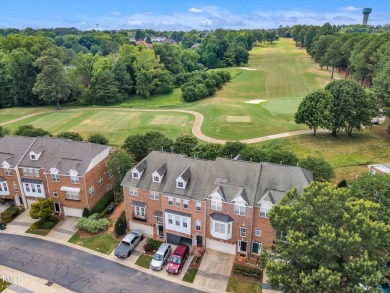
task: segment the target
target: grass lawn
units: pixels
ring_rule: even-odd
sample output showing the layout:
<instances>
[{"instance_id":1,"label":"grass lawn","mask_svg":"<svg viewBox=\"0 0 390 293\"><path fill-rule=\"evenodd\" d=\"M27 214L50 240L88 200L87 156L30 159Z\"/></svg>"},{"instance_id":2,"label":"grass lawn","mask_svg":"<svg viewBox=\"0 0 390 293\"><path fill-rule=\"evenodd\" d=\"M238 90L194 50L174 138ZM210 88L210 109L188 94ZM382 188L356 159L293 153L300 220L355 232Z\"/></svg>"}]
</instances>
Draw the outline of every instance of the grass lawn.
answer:
<instances>
[{"instance_id":1,"label":"grass lawn","mask_svg":"<svg viewBox=\"0 0 390 293\"><path fill-rule=\"evenodd\" d=\"M135 264L148 269L150 268L150 264L153 258L149 255L145 254L142 254L137 260L135 263Z\"/></svg>"},{"instance_id":2,"label":"grass lawn","mask_svg":"<svg viewBox=\"0 0 390 293\"><path fill-rule=\"evenodd\" d=\"M95 236L87 238L80 238L79 232L77 232L70 238L69 242L103 253L109 255L116 248L119 243L119 241L115 240L109 232Z\"/></svg>"},{"instance_id":3,"label":"grass lawn","mask_svg":"<svg viewBox=\"0 0 390 293\"><path fill-rule=\"evenodd\" d=\"M48 229L36 229L30 228L25 232L28 233L38 235L45 236L52 230Z\"/></svg>"},{"instance_id":4,"label":"grass lawn","mask_svg":"<svg viewBox=\"0 0 390 293\"><path fill-rule=\"evenodd\" d=\"M226 290L227 292L236 293L247 292L256 293L260 293L262 292L262 288L261 283L251 280L247 279L243 279L235 277L229 277L228 284Z\"/></svg>"},{"instance_id":5,"label":"grass lawn","mask_svg":"<svg viewBox=\"0 0 390 293\"><path fill-rule=\"evenodd\" d=\"M4 291L7 287L11 285L11 283L7 282L2 279L0 279L0 292Z\"/></svg>"},{"instance_id":6,"label":"grass lawn","mask_svg":"<svg viewBox=\"0 0 390 293\"><path fill-rule=\"evenodd\" d=\"M194 268L189 268L185 274L182 280L186 282L193 283L194 280L196 276L198 269Z\"/></svg>"}]
</instances>

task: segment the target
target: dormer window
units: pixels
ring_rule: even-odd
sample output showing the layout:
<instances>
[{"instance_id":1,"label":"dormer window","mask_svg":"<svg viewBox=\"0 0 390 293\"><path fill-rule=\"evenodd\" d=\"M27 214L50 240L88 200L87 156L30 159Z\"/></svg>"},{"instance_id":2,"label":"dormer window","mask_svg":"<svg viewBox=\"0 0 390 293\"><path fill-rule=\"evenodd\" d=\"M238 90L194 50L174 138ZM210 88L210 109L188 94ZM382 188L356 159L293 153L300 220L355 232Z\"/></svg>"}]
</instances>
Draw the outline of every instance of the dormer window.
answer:
<instances>
[{"instance_id":1,"label":"dormer window","mask_svg":"<svg viewBox=\"0 0 390 293\"><path fill-rule=\"evenodd\" d=\"M160 177L158 176L153 176L153 182L158 183L162 182L160 181Z\"/></svg>"},{"instance_id":2,"label":"dormer window","mask_svg":"<svg viewBox=\"0 0 390 293\"><path fill-rule=\"evenodd\" d=\"M140 179L143 173L146 168L147 164L146 165L146 160L144 160L141 162L131 170L132 176L132 178L136 179Z\"/></svg>"},{"instance_id":3,"label":"dormer window","mask_svg":"<svg viewBox=\"0 0 390 293\"><path fill-rule=\"evenodd\" d=\"M139 177L139 173L137 172L132 172L132 178L138 179Z\"/></svg>"},{"instance_id":4,"label":"dormer window","mask_svg":"<svg viewBox=\"0 0 390 293\"><path fill-rule=\"evenodd\" d=\"M32 160L36 160L36 155L34 154L30 154L31 161Z\"/></svg>"},{"instance_id":5,"label":"dormer window","mask_svg":"<svg viewBox=\"0 0 390 293\"><path fill-rule=\"evenodd\" d=\"M185 189L188 182L191 176L190 168L189 167L183 171L176 180L176 187L181 189Z\"/></svg>"},{"instance_id":6,"label":"dormer window","mask_svg":"<svg viewBox=\"0 0 390 293\"><path fill-rule=\"evenodd\" d=\"M33 151L32 151L28 154L30 155L30 159L35 161L39 159L39 158L42 153L43 152L36 153Z\"/></svg>"},{"instance_id":7,"label":"dormer window","mask_svg":"<svg viewBox=\"0 0 390 293\"><path fill-rule=\"evenodd\" d=\"M165 162L152 174L153 182L157 183L161 183L164 176L167 170L167 163Z\"/></svg>"},{"instance_id":8,"label":"dormer window","mask_svg":"<svg viewBox=\"0 0 390 293\"><path fill-rule=\"evenodd\" d=\"M183 189L184 189L184 183L180 181L177 182L177 187Z\"/></svg>"}]
</instances>

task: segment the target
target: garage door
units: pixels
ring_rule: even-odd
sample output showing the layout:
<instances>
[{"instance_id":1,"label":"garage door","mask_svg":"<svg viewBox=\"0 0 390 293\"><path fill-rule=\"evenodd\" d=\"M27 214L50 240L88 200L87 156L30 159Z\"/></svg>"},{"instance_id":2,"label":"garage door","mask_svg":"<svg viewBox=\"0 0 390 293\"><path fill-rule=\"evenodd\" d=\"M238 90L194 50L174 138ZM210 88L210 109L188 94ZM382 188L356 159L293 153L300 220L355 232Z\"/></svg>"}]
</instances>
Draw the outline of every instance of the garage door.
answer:
<instances>
[{"instance_id":1,"label":"garage door","mask_svg":"<svg viewBox=\"0 0 390 293\"><path fill-rule=\"evenodd\" d=\"M230 254L235 254L236 252L236 246L235 244L231 244L225 243L221 241L214 240L212 239L206 238L206 248L208 249L212 249L218 251L219 251Z\"/></svg>"},{"instance_id":2,"label":"garage door","mask_svg":"<svg viewBox=\"0 0 390 293\"><path fill-rule=\"evenodd\" d=\"M64 207L64 212L65 216L78 217L82 217L82 211L84 210L75 208Z\"/></svg>"},{"instance_id":3,"label":"garage door","mask_svg":"<svg viewBox=\"0 0 390 293\"><path fill-rule=\"evenodd\" d=\"M37 200L27 199L27 203L29 208L31 208L31 204L37 202Z\"/></svg>"},{"instance_id":4,"label":"garage door","mask_svg":"<svg viewBox=\"0 0 390 293\"><path fill-rule=\"evenodd\" d=\"M146 225L135 222L129 221L129 226L131 230L139 229L140 230L145 234L151 237L153 237L153 227L151 226Z\"/></svg>"},{"instance_id":5,"label":"garage door","mask_svg":"<svg viewBox=\"0 0 390 293\"><path fill-rule=\"evenodd\" d=\"M186 244L191 250L192 246L192 239L190 238L183 237L176 235L168 233L167 234L167 242L175 245L184 244Z\"/></svg>"}]
</instances>

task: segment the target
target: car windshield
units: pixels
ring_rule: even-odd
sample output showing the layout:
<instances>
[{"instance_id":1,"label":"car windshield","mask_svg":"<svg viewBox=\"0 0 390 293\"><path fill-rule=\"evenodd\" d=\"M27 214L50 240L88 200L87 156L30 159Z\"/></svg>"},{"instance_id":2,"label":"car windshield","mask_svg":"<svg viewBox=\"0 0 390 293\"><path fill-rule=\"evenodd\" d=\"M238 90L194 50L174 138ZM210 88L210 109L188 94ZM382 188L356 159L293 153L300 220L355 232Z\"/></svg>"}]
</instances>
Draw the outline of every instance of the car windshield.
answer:
<instances>
[{"instance_id":1,"label":"car windshield","mask_svg":"<svg viewBox=\"0 0 390 293\"><path fill-rule=\"evenodd\" d=\"M120 242L124 245L129 245L131 244L126 241L125 241Z\"/></svg>"},{"instance_id":2,"label":"car windshield","mask_svg":"<svg viewBox=\"0 0 390 293\"><path fill-rule=\"evenodd\" d=\"M154 256L154 260L161 261L163 260L163 256L159 254L156 253Z\"/></svg>"},{"instance_id":3,"label":"car windshield","mask_svg":"<svg viewBox=\"0 0 390 293\"><path fill-rule=\"evenodd\" d=\"M181 258L177 256L172 256L170 261L173 263L178 264L182 263L181 262Z\"/></svg>"}]
</instances>

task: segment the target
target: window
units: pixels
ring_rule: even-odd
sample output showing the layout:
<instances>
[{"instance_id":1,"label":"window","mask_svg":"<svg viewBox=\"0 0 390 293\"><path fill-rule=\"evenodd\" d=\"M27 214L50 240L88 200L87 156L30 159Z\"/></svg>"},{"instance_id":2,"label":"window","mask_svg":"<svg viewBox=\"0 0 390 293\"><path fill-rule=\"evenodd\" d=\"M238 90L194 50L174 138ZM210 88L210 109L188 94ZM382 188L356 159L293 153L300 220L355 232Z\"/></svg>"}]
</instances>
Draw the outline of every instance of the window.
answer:
<instances>
[{"instance_id":1,"label":"window","mask_svg":"<svg viewBox=\"0 0 390 293\"><path fill-rule=\"evenodd\" d=\"M23 168L23 175L26 176L27 176L27 169L25 168Z\"/></svg>"},{"instance_id":2,"label":"window","mask_svg":"<svg viewBox=\"0 0 390 293\"><path fill-rule=\"evenodd\" d=\"M140 217L145 217L145 209L144 207L140 207L136 206L135 209L135 215L139 216Z\"/></svg>"},{"instance_id":3,"label":"window","mask_svg":"<svg viewBox=\"0 0 390 293\"><path fill-rule=\"evenodd\" d=\"M240 227L240 237L246 237L246 228L244 227Z\"/></svg>"},{"instance_id":4,"label":"window","mask_svg":"<svg viewBox=\"0 0 390 293\"><path fill-rule=\"evenodd\" d=\"M156 222L162 223L163 222L163 218L161 217L156 217Z\"/></svg>"},{"instance_id":5,"label":"window","mask_svg":"<svg viewBox=\"0 0 390 293\"><path fill-rule=\"evenodd\" d=\"M172 197L168 197L168 204L169 206L173 206L173 198Z\"/></svg>"},{"instance_id":6,"label":"window","mask_svg":"<svg viewBox=\"0 0 390 293\"><path fill-rule=\"evenodd\" d=\"M100 177L98 183L99 186L102 186L103 184L103 177Z\"/></svg>"},{"instance_id":7,"label":"window","mask_svg":"<svg viewBox=\"0 0 390 293\"><path fill-rule=\"evenodd\" d=\"M256 228L255 231L255 236L261 237L262 232L260 228Z\"/></svg>"},{"instance_id":8,"label":"window","mask_svg":"<svg viewBox=\"0 0 390 293\"><path fill-rule=\"evenodd\" d=\"M35 177L39 177L39 170L38 169L34 169L34 171Z\"/></svg>"},{"instance_id":9,"label":"window","mask_svg":"<svg viewBox=\"0 0 390 293\"><path fill-rule=\"evenodd\" d=\"M185 227L185 229L188 225L187 218L184 217L182 218L183 222L183 227Z\"/></svg>"},{"instance_id":10,"label":"window","mask_svg":"<svg viewBox=\"0 0 390 293\"><path fill-rule=\"evenodd\" d=\"M186 209L188 209L188 200L183 200L183 207Z\"/></svg>"},{"instance_id":11,"label":"window","mask_svg":"<svg viewBox=\"0 0 390 293\"><path fill-rule=\"evenodd\" d=\"M71 183L74 184L78 184L79 182L79 177L76 175L70 175Z\"/></svg>"},{"instance_id":12,"label":"window","mask_svg":"<svg viewBox=\"0 0 390 293\"><path fill-rule=\"evenodd\" d=\"M170 214L168 214L168 222L169 224L173 224L173 216Z\"/></svg>"},{"instance_id":13,"label":"window","mask_svg":"<svg viewBox=\"0 0 390 293\"><path fill-rule=\"evenodd\" d=\"M225 234L225 224L223 223L215 222L214 220L214 231L217 233Z\"/></svg>"},{"instance_id":14,"label":"window","mask_svg":"<svg viewBox=\"0 0 390 293\"><path fill-rule=\"evenodd\" d=\"M13 173L12 169L5 169L5 171L4 171L6 176L12 176L13 174Z\"/></svg>"},{"instance_id":15,"label":"window","mask_svg":"<svg viewBox=\"0 0 390 293\"><path fill-rule=\"evenodd\" d=\"M183 182L179 181L177 183L177 187L183 189L184 189L184 185Z\"/></svg>"},{"instance_id":16,"label":"window","mask_svg":"<svg viewBox=\"0 0 390 293\"><path fill-rule=\"evenodd\" d=\"M132 178L134 178L138 179L139 178L139 174L137 172L133 172L132 174Z\"/></svg>"},{"instance_id":17,"label":"window","mask_svg":"<svg viewBox=\"0 0 390 293\"><path fill-rule=\"evenodd\" d=\"M240 215L244 216L245 214L246 207L244 206L238 205L234 205L234 214Z\"/></svg>"},{"instance_id":18,"label":"window","mask_svg":"<svg viewBox=\"0 0 390 293\"><path fill-rule=\"evenodd\" d=\"M176 226L180 226L180 217L179 216L175 216L175 224Z\"/></svg>"},{"instance_id":19,"label":"window","mask_svg":"<svg viewBox=\"0 0 390 293\"><path fill-rule=\"evenodd\" d=\"M231 232L231 226L230 222L227 226L227 234L230 234Z\"/></svg>"},{"instance_id":20,"label":"window","mask_svg":"<svg viewBox=\"0 0 390 293\"><path fill-rule=\"evenodd\" d=\"M38 184L36 187L37 187L37 191L38 193L42 193L41 185Z\"/></svg>"},{"instance_id":21,"label":"window","mask_svg":"<svg viewBox=\"0 0 390 293\"><path fill-rule=\"evenodd\" d=\"M201 203L200 202L196 202L196 211L199 212L201 211Z\"/></svg>"},{"instance_id":22,"label":"window","mask_svg":"<svg viewBox=\"0 0 390 293\"><path fill-rule=\"evenodd\" d=\"M197 220L195 226L196 231L200 231L201 229L201 221L199 220Z\"/></svg>"},{"instance_id":23,"label":"window","mask_svg":"<svg viewBox=\"0 0 390 293\"><path fill-rule=\"evenodd\" d=\"M181 200L178 198L177 197L175 201L176 203L176 207L180 207L181 203Z\"/></svg>"},{"instance_id":24,"label":"window","mask_svg":"<svg viewBox=\"0 0 390 293\"><path fill-rule=\"evenodd\" d=\"M18 187L16 183L14 181L13 185L14 191L17 192L18 192Z\"/></svg>"},{"instance_id":25,"label":"window","mask_svg":"<svg viewBox=\"0 0 390 293\"><path fill-rule=\"evenodd\" d=\"M33 154L30 155L31 159L32 160L36 160L36 156Z\"/></svg>"},{"instance_id":26,"label":"window","mask_svg":"<svg viewBox=\"0 0 390 293\"><path fill-rule=\"evenodd\" d=\"M268 216L270 209L265 207L261 207L260 210L260 217L268 218Z\"/></svg>"},{"instance_id":27,"label":"window","mask_svg":"<svg viewBox=\"0 0 390 293\"><path fill-rule=\"evenodd\" d=\"M0 183L0 192L7 192L8 190L7 182L2 182L4 183Z\"/></svg>"},{"instance_id":28,"label":"window","mask_svg":"<svg viewBox=\"0 0 390 293\"><path fill-rule=\"evenodd\" d=\"M29 173L29 176L33 176L34 174L34 170L31 168L28 169Z\"/></svg>"},{"instance_id":29,"label":"window","mask_svg":"<svg viewBox=\"0 0 390 293\"><path fill-rule=\"evenodd\" d=\"M89 188L89 195L90 197L94 196L95 193L94 186L93 186Z\"/></svg>"},{"instance_id":30,"label":"window","mask_svg":"<svg viewBox=\"0 0 390 293\"><path fill-rule=\"evenodd\" d=\"M160 183L160 177L158 176L153 176L153 182Z\"/></svg>"},{"instance_id":31,"label":"window","mask_svg":"<svg viewBox=\"0 0 390 293\"><path fill-rule=\"evenodd\" d=\"M66 193L66 198L70 200L79 200L79 194L78 192L68 191Z\"/></svg>"},{"instance_id":32,"label":"window","mask_svg":"<svg viewBox=\"0 0 390 293\"><path fill-rule=\"evenodd\" d=\"M130 188L129 191L130 195L137 196L138 196L138 189L136 188Z\"/></svg>"},{"instance_id":33,"label":"window","mask_svg":"<svg viewBox=\"0 0 390 293\"><path fill-rule=\"evenodd\" d=\"M212 200L211 203L211 209L213 210L222 211L222 202L220 201L216 201Z\"/></svg>"},{"instance_id":34,"label":"window","mask_svg":"<svg viewBox=\"0 0 390 293\"><path fill-rule=\"evenodd\" d=\"M151 192L150 195L150 199L155 200L159 200L159 196L158 192Z\"/></svg>"},{"instance_id":35,"label":"window","mask_svg":"<svg viewBox=\"0 0 390 293\"><path fill-rule=\"evenodd\" d=\"M58 192L56 191L54 191L53 194L54 197L57 197L58 196Z\"/></svg>"},{"instance_id":36,"label":"window","mask_svg":"<svg viewBox=\"0 0 390 293\"><path fill-rule=\"evenodd\" d=\"M30 192L30 185L29 184L25 184L25 188L26 192Z\"/></svg>"},{"instance_id":37,"label":"window","mask_svg":"<svg viewBox=\"0 0 390 293\"><path fill-rule=\"evenodd\" d=\"M31 184L31 188L32 192L36 193L34 192L36 192L35 185L36 184Z\"/></svg>"},{"instance_id":38,"label":"window","mask_svg":"<svg viewBox=\"0 0 390 293\"><path fill-rule=\"evenodd\" d=\"M58 174L51 174L52 181L55 182L60 182L60 175Z\"/></svg>"}]
</instances>

